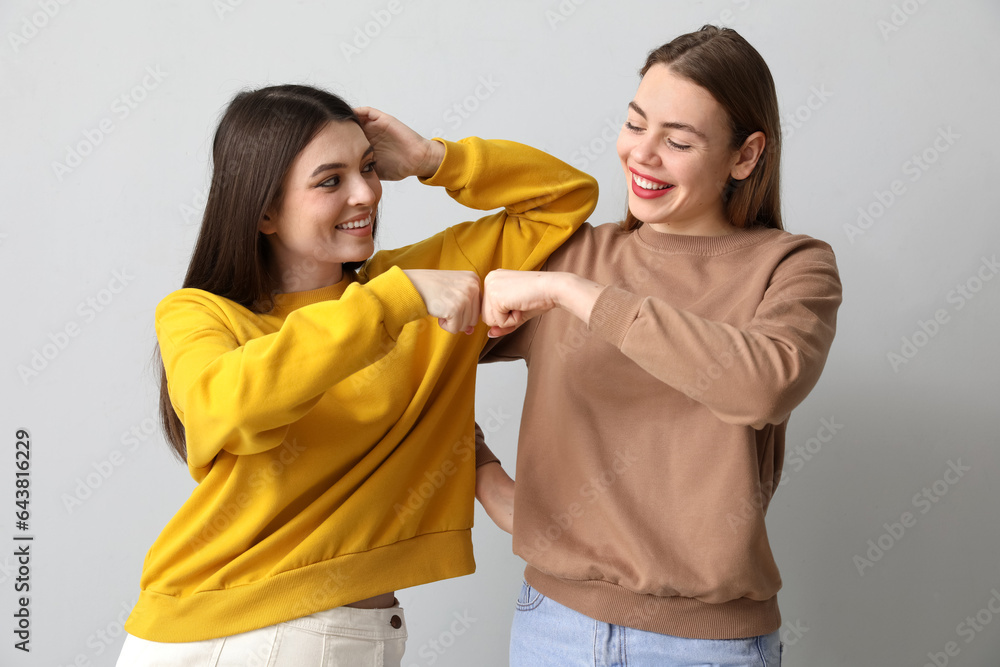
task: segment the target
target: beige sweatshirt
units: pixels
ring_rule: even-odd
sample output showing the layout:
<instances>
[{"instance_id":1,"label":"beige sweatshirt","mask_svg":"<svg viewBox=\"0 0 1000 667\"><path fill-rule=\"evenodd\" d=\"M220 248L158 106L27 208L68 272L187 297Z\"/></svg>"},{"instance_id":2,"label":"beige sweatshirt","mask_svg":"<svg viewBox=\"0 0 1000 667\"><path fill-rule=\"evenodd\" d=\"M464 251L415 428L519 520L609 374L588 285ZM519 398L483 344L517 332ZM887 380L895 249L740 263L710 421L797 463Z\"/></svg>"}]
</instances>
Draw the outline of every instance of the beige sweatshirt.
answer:
<instances>
[{"instance_id":1,"label":"beige sweatshirt","mask_svg":"<svg viewBox=\"0 0 1000 667\"><path fill-rule=\"evenodd\" d=\"M527 561L525 581L554 600L598 620L682 637L712 639L747 637L774 632L781 624L776 595L782 583L767 538L764 515L781 474L786 426L791 410L806 397L819 379L834 335L842 288L831 246L810 237L767 228L751 228L718 238L657 233L646 225L629 234L613 223L595 227L586 225L548 259L545 270L572 272L605 285L587 324L559 309L547 312L487 349L484 361L526 359L528 380L517 455L513 550ZM483 444L477 464L496 459Z\"/></svg>"}]
</instances>

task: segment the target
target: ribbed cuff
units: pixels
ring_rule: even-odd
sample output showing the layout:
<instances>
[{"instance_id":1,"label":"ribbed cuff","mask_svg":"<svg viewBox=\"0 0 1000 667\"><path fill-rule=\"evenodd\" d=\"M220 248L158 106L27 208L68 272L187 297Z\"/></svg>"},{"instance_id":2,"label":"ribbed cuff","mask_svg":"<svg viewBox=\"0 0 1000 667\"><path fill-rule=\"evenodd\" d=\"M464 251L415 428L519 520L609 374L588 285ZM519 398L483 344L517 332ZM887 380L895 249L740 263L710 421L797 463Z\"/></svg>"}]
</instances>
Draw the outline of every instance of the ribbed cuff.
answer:
<instances>
[{"instance_id":1,"label":"ribbed cuff","mask_svg":"<svg viewBox=\"0 0 1000 667\"><path fill-rule=\"evenodd\" d=\"M495 455L486 444L484 435L477 422L475 425L476 449L476 468L486 464L495 462L500 464L500 460Z\"/></svg>"},{"instance_id":2,"label":"ribbed cuff","mask_svg":"<svg viewBox=\"0 0 1000 667\"><path fill-rule=\"evenodd\" d=\"M628 330L636 319L644 297L632 293L613 286L607 286L600 293L593 307L588 325L588 329L620 349Z\"/></svg>"},{"instance_id":3,"label":"ribbed cuff","mask_svg":"<svg viewBox=\"0 0 1000 667\"><path fill-rule=\"evenodd\" d=\"M412 283L401 268L394 266L365 285L365 289L371 292L381 303L384 316L383 320L387 331L393 339L397 338L403 326L412 321L427 316L427 309L423 300Z\"/></svg>"}]
</instances>

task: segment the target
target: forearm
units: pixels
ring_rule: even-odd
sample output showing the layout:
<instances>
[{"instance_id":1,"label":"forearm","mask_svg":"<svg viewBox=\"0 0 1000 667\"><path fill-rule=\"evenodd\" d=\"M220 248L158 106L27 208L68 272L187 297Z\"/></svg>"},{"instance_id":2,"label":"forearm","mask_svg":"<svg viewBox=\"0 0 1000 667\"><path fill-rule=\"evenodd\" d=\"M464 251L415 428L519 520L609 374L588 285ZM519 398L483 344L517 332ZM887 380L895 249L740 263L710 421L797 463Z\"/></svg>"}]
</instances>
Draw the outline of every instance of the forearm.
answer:
<instances>
[{"instance_id":1,"label":"forearm","mask_svg":"<svg viewBox=\"0 0 1000 667\"><path fill-rule=\"evenodd\" d=\"M368 279L385 271L391 266L472 270L482 277L495 268L535 270L583 224L596 205L598 185L592 177L541 151L509 141L488 141L473 137L457 142L435 142L446 152L432 176L420 179L426 184L443 187L453 199L467 207L487 211L502 207L503 211L455 225L424 241L401 249L380 251L364 267L361 279Z\"/></svg>"},{"instance_id":2,"label":"forearm","mask_svg":"<svg viewBox=\"0 0 1000 667\"><path fill-rule=\"evenodd\" d=\"M366 286L352 285L342 298L304 306L291 313L277 332L240 342L230 328L229 318L240 316L219 311L225 306L192 290L179 292L164 300L157 309L156 329L172 402L198 446L189 446L189 461L197 468L216 455L222 447L235 454L254 454L281 443L283 429L309 411L328 388L389 353L404 324L426 315L426 308L415 289L401 271L394 271Z\"/></svg>"},{"instance_id":3,"label":"forearm","mask_svg":"<svg viewBox=\"0 0 1000 667\"><path fill-rule=\"evenodd\" d=\"M780 423L809 393L820 377L834 334L839 292L800 301L797 306L777 295L763 303L752 321L740 326L710 320L652 297L644 297L612 287L602 292L591 313L588 328L616 347L627 357L658 379L706 406L722 421L761 428L767 423Z\"/></svg>"},{"instance_id":4,"label":"forearm","mask_svg":"<svg viewBox=\"0 0 1000 667\"><path fill-rule=\"evenodd\" d=\"M551 291L554 305L570 313L585 323L589 323L595 303L605 286L572 273L558 272L544 274L552 281Z\"/></svg>"},{"instance_id":5,"label":"forearm","mask_svg":"<svg viewBox=\"0 0 1000 667\"><path fill-rule=\"evenodd\" d=\"M476 471L476 497L495 524L506 532L512 533L513 527L513 508L515 483L498 462L491 462L478 467Z\"/></svg>"}]
</instances>

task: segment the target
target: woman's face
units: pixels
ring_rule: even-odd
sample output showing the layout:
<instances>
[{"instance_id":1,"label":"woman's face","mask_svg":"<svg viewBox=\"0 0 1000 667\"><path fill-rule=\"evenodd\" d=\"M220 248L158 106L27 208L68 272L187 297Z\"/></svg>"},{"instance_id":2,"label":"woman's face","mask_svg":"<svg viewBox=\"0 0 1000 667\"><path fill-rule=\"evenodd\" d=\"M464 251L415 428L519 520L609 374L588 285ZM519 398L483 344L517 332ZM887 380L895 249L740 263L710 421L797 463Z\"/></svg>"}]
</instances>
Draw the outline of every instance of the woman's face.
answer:
<instances>
[{"instance_id":1,"label":"woman's face","mask_svg":"<svg viewBox=\"0 0 1000 667\"><path fill-rule=\"evenodd\" d=\"M322 128L293 161L283 181L280 202L260 224L261 231L267 234L273 249L283 291L303 291L333 284L342 280L342 263L366 260L373 254L372 222L382 193L380 181L376 173L373 148L358 125L351 121L332 121Z\"/></svg>"},{"instance_id":2,"label":"woman's face","mask_svg":"<svg viewBox=\"0 0 1000 667\"><path fill-rule=\"evenodd\" d=\"M628 110L628 118L618 138L617 148L629 189L629 207L634 216L658 231L685 234L716 235L734 232L725 214L721 195L740 153L730 147L731 135L726 112L706 89L676 74L667 66L659 64L650 68L642 79Z\"/></svg>"}]
</instances>

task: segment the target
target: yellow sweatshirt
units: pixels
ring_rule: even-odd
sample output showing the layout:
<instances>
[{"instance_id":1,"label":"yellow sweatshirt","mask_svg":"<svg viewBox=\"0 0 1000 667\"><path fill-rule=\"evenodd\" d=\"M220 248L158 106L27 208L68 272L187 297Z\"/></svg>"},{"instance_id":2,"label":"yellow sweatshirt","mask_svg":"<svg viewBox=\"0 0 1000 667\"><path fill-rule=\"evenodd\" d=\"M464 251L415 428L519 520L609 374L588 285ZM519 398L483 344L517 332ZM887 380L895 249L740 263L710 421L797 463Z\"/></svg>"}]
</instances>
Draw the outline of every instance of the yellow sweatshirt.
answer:
<instances>
[{"instance_id":1,"label":"yellow sweatshirt","mask_svg":"<svg viewBox=\"0 0 1000 667\"><path fill-rule=\"evenodd\" d=\"M454 226L416 245L375 254L356 279L310 291L277 295L275 309L262 315L201 289L182 289L167 296L156 308L156 331L166 371L170 399L186 429L189 472L199 484L148 551L143 568L140 598L124 628L136 637L163 642L195 641L245 632L387 592L474 572L471 536L475 479L474 387L478 357L488 337L481 323L473 335L449 334L440 328L401 269L432 268L476 271L481 277L494 268L535 269L591 214L597 199L596 181L551 156L518 143L473 139L446 143L445 161L425 183L444 186L456 201L481 211L504 207L504 211Z\"/></svg>"}]
</instances>

